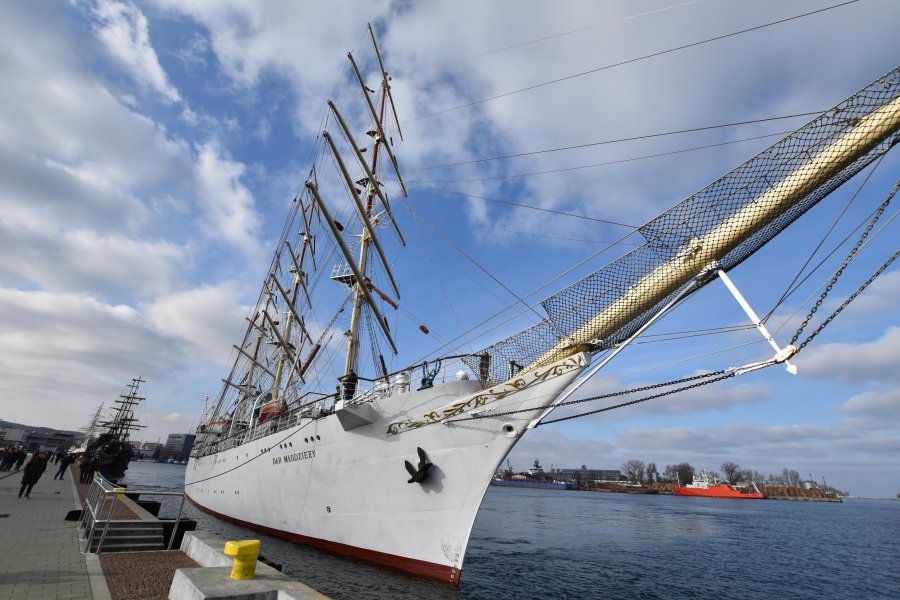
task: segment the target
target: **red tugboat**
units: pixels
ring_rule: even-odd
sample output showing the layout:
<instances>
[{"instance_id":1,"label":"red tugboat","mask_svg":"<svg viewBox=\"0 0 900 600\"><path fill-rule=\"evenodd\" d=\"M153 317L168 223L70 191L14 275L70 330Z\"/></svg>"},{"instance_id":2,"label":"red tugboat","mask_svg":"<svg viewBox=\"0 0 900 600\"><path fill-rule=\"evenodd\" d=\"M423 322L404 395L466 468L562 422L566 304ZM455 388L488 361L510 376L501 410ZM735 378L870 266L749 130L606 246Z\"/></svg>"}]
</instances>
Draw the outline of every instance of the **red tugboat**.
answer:
<instances>
[{"instance_id":1,"label":"red tugboat","mask_svg":"<svg viewBox=\"0 0 900 600\"><path fill-rule=\"evenodd\" d=\"M764 495L760 492L755 483L750 482L749 486L733 486L714 477L711 479L705 467L701 474L695 477L693 482L684 486L678 485L674 487L674 495L725 498L750 499L763 499Z\"/></svg>"}]
</instances>

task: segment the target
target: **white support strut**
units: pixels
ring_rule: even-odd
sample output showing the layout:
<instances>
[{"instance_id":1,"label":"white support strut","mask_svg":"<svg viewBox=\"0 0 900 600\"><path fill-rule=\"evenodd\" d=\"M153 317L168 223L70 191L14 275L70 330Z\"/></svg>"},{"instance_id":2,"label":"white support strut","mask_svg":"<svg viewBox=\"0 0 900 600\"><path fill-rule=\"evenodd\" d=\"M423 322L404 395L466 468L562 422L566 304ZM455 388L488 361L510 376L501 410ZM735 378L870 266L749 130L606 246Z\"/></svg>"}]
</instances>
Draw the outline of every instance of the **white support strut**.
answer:
<instances>
[{"instance_id":1,"label":"white support strut","mask_svg":"<svg viewBox=\"0 0 900 600\"><path fill-rule=\"evenodd\" d=\"M789 357L796 353L797 349L792 345L782 348L775 341L764 324L728 276L725 271L718 269L717 274L764 338L776 352L774 359L775 362L785 362L788 373L797 374L797 367L788 360Z\"/></svg>"}]
</instances>

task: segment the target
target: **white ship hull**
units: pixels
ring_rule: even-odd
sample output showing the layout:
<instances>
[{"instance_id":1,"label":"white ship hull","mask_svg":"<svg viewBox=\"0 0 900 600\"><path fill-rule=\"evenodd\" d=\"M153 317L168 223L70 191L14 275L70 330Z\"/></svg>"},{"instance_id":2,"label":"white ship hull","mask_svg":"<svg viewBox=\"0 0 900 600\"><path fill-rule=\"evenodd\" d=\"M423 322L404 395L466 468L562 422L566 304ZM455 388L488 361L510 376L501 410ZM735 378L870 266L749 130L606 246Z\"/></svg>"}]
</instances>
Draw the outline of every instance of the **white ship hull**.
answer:
<instances>
[{"instance_id":1,"label":"white ship hull","mask_svg":"<svg viewBox=\"0 0 900 600\"><path fill-rule=\"evenodd\" d=\"M218 517L266 533L458 584L473 521L494 472L533 420L585 369L591 357L581 353L484 391L476 381L457 381L373 400L317 419L307 419L294 426L214 454L192 458L187 465L185 490L191 500L202 509ZM425 450L433 467L426 481L411 484L403 462L418 463L417 447ZM485 414L527 409L525 413L451 423L441 422L478 413Z\"/></svg>"}]
</instances>

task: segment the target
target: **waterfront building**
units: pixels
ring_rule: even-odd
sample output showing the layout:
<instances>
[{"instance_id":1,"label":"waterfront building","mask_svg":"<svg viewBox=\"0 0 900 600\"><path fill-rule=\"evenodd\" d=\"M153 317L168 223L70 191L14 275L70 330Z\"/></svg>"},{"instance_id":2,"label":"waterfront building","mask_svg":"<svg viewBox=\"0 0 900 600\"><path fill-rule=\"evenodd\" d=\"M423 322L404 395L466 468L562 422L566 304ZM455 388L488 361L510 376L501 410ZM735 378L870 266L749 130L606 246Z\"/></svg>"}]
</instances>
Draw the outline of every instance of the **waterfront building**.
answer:
<instances>
[{"instance_id":1,"label":"waterfront building","mask_svg":"<svg viewBox=\"0 0 900 600\"><path fill-rule=\"evenodd\" d=\"M195 435L191 434L169 434L164 450L167 457L179 461L186 461L189 456L195 440Z\"/></svg>"},{"instance_id":2,"label":"waterfront building","mask_svg":"<svg viewBox=\"0 0 900 600\"><path fill-rule=\"evenodd\" d=\"M83 437L82 432L61 430L45 427L37 427L0 420L0 446L23 446L28 452L67 450L76 445Z\"/></svg>"},{"instance_id":3,"label":"waterfront building","mask_svg":"<svg viewBox=\"0 0 900 600\"><path fill-rule=\"evenodd\" d=\"M613 482L626 481L627 479L618 469L589 469L584 465L579 469L566 468L562 469L552 469L551 475L556 481L574 482L578 481L605 482Z\"/></svg>"}]
</instances>

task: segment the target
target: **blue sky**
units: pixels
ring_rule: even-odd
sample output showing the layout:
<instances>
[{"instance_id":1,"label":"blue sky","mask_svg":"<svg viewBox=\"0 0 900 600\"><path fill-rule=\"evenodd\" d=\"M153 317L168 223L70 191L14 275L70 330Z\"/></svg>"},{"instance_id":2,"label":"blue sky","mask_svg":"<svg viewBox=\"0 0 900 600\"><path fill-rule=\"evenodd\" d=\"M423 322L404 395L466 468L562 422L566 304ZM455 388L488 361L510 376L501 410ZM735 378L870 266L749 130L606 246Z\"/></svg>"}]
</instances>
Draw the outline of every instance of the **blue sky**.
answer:
<instances>
[{"instance_id":1,"label":"blue sky","mask_svg":"<svg viewBox=\"0 0 900 600\"><path fill-rule=\"evenodd\" d=\"M568 2L562 8L539 2L327 2L151 1L139 3L104 1L3 3L0 72L5 83L0 114L0 419L66 428L79 428L100 401L111 402L134 375L145 377L147 440L195 427L205 393L214 396L256 297L290 201L305 179L327 97L359 108L345 71L347 51L354 51L375 87L365 23L374 23L390 73L405 141L395 147L411 196L394 206L410 247L388 249L401 283L403 314L395 317L401 353L388 365L399 369L516 300L423 223L436 227L519 297L536 288L629 231L623 227L441 192L437 188L638 226L779 139L741 140L795 129L803 118L450 167L435 165L681 129L825 110L898 65L900 5L886 0L866 0L793 21L436 115L427 115L544 82L830 6L829 2L607 2ZM900 490L900 395L896 391L900 345L896 304L900 275L889 270L797 359L796 378L777 368L629 409L535 429L513 450L512 465L524 469L537 457L545 465L616 468L628 459L716 467L727 459L768 474L787 466L858 494L891 496ZM742 332L634 346L587 385L586 392L620 389L765 359L771 352L757 342L756 332ZM759 313L768 312L861 183L859 176L818 206L778 239L730 274ZM747 320L718 281L653 327L653 334L744 324ZM891 222L850 268L821 311L827 314L896 248L896 226ZM900 172L896 149L884 159L837 228L841 238L885 197ZM833 260L775 312L770 325L785 344L809 308L808 297L837 264ZM632 248L621 243L530 299L534 302ZM728 145L656 158L522 177L511 175L592 165L724 142ZM528 324L527 319L499 327L462 346L475 351ZM433 333L424 337L413 325L424 321Z\"/></svg>"}]
</instances>

